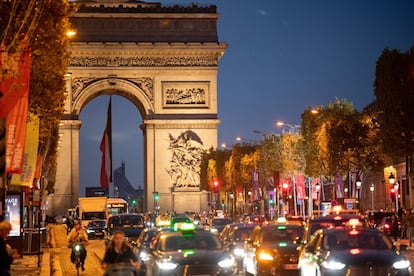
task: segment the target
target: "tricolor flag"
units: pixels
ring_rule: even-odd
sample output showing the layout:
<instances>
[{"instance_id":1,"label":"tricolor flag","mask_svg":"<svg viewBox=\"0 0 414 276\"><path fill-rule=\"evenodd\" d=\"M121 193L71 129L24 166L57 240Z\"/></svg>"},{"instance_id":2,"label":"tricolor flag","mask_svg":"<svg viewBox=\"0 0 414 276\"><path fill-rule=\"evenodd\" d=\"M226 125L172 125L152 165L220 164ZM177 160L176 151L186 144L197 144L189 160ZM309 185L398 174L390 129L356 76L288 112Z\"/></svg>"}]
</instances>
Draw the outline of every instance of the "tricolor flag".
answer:
<instances>
[{"instance_id":1,"label":"tricolor flag","mask_svg":"<svg viewBox=\"0 0 414 276\"><path fill-rule=\"evenodd\" d=\"M102 153L101 169L100 176L101 187L105 189L109 189L109 185L112 181L112 135L111 112L111 97L110 99L107 114L107 120L106 125L100 145L100 150Z\"/></svg>"}]
</instances>

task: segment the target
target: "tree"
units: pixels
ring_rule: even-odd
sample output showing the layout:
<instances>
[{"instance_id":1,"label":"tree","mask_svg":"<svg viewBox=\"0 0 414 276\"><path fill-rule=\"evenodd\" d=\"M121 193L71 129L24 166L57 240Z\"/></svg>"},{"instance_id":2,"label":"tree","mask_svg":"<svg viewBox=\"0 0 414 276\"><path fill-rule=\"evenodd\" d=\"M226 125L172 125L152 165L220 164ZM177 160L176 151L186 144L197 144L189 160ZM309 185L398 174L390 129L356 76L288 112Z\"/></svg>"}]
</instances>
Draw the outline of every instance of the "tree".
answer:
<instances>
[{"instance_id":1,"label":"tree","mask_svg":"<svg viewBox=\"0 0 414 276\"><path fill-rule=\"evenodd\" d=\"M380 126L380 132L384 145L384 149L387 154L395 158L400 159L405 156L412 156L414 153L414 66L414 47L408 52L402 53L395 49L390 49L386 48L378 59L376 65L376 71L374 84L376 100L376 106L379 112L378 119Z\"/></svg>"},{"instance_id":2,"label":"tree","mask_svg":"<svg viewBox=\"0 0 414 276\"><path fill-rule=\"evenodd\" d=\"M39 151L44 161L42 170L49 182L49 190L53 190L56 168L56 151L59 134L58 125L64 110L65 90L65 81L64 76L67 70L69 54L68 50L69 39L66 35L69 28L69 15L73 10L67 0L34 0L0 1L0 40L6 54L30 49L32 57L29 103L29 111L39 116L40 120Z\"/></svg>"}]
</instances>

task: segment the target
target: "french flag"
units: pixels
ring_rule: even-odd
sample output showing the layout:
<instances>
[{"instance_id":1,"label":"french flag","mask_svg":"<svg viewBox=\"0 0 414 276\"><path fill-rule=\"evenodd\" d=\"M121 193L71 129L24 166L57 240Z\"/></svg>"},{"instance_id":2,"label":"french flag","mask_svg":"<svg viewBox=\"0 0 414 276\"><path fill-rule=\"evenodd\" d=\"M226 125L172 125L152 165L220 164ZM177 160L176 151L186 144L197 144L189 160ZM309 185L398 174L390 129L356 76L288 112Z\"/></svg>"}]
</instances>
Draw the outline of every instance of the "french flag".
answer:
<instances>
[{"instance_id":1,"label":"french flag","mask_svg":"<svg viewBox=\"0 0 414 276\"><path fill-rule=\"evenodd\" d=\"M109 185L112 181L112 131L111 112L112 114L111 107L111 98L110 98L108 107L107 116L107 120L105 129L102 138L100 145L100 150L102 153L101 169L100 176L101 187L105 189L109 189Z\"/></svg>"}]
</instances>

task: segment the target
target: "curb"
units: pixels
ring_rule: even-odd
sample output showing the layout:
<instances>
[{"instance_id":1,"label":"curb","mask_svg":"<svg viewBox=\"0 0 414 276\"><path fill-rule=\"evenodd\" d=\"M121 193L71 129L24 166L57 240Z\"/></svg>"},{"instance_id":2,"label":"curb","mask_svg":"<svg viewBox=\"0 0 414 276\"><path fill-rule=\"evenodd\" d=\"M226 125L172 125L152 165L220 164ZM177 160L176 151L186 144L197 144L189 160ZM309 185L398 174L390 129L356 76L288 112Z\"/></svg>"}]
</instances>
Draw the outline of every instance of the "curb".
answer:
<instances>
[{"instance_id":1,"label":"curb","mask_svg":"<svg viewBox=\"0 0 414 276\"><path fill-rule=\"evenodd\" d=\"M48 275L55 276L63 276L63 274L61 268L60 262L57 256L54 256L51 251L49 254L49 265L47 266L49 269L50 270ZM50 229L50 246L51 248L55 248L56 247L56 243L54 235L54 229L52 226Z\"/></svg>"}]
</instances>

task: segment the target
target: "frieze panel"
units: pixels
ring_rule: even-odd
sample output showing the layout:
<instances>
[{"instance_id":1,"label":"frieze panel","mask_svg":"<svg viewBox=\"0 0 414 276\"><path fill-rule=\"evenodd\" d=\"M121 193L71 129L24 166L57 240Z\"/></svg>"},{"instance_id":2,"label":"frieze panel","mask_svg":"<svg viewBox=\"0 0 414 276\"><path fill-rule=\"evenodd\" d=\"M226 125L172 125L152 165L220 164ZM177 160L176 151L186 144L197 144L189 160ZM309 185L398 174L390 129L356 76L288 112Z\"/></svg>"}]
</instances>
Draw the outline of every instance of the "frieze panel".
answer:
<instances>
[{"instance_id":1,"label":"frieze panel","mask_svg":"<svg viewBox=\"0 0 414 276\"><path fill-rule=\"evenodd\" d=\"M195 107L199 108L202 107L209 107L209 82L163 82L162 84L163 104L165 108L172 108Z\"/></svg>"},{"instance_id":2,"label":"frieze panel","mask_svg":"<svg viewBox=\"0 0 414 276\"><path fill-rule=\"evenodd\" d=\"M77 67L158 67L171 67L175 66L180 67L188 66L207 67L214 67L218 66L218 60L216 56L209 56L180 56L172 57L150 56L143 57L141 56L123 56L117 57L95 56L97 57L89 56L71 56L70 61L70 66Z\"/></svg>"}]
</instances>

